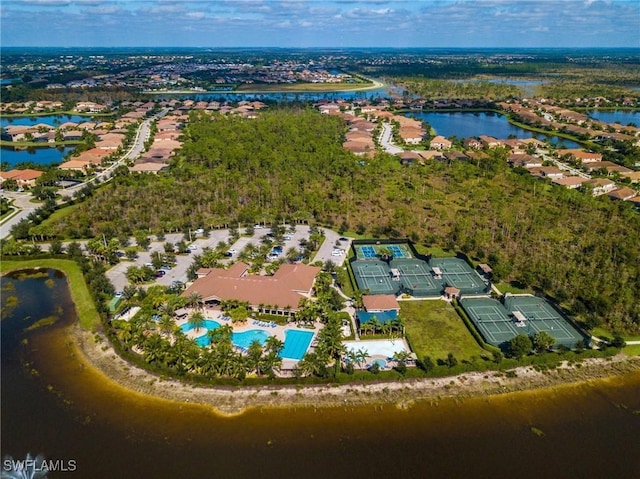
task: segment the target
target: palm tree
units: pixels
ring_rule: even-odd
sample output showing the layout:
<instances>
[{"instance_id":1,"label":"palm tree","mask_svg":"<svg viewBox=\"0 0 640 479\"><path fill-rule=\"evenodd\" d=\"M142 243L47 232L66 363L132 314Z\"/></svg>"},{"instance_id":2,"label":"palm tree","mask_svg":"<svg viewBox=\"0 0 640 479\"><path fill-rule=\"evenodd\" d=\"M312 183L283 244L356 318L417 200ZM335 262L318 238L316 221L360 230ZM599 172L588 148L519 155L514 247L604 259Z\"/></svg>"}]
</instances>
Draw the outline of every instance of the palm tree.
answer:
<instances>
[{"instance_id":1,"label":"palm tree","mask_svg":"<svg viewBox=\"0 0 640 479\"><path fill-rule=\"evenodd\" d=\"M166 315L162 315L158 322L158 326L161 332L168 337L170 337L172 332L177 328L177 326L173 318L173 317Z\"/></svg>"},{"instance_id":2,"label":"palm tree","mask_svg":"<svg viewBox=\"0 0 640 479\"><path fill-rule=\"evenodd\" d=\"M372 316L369 323L375 335L375 333L381 328L382 324L377 317L376 315Z\"/></svg>"},{"instance_id":3,"label":"palm tree","mask_svg":"<svg viewBox=\"0 0 640 479\"><path fill-rule=\"evenodd\" d=\"M192 291L189 295L187 299L187 304L192 307L197 309L201 309L202 301L203 301L203 297L201 293L197 291Z\"/></svg>"},{"instance_id":4,"label":"palm tree","mask_svg":"<svg viewBox=\"0 0 640 479\"><path fill-rule=\"evenodd\" d=\"M355 352L355 361L361 369L366 362L370 355L369 354L363 347Z\"/></svg>"},{"instance_id":5,"label":"palm tree","mask_svg":"<svg viewBox=\"0 0 640 479\"><path fill-rule=\"evenodd\" d=\"M189 325L198 332L204 325L205 323L205 318L203 314L199 311L196 311L189 317L188 322Z\"/></svg>"}]
</instances>

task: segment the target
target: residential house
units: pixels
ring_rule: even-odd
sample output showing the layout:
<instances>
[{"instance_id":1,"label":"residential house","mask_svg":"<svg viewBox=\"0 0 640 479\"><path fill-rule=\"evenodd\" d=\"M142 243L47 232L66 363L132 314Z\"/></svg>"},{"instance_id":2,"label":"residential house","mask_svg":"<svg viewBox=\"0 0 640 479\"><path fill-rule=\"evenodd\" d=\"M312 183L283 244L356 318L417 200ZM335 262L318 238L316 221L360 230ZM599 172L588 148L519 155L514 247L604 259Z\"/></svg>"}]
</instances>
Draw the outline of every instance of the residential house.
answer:
<instances>
[{"instance_id":1,"label":"residential house","mask_svg":"<svg viewBox=\"0 0 640 479\"><path fill-rule=\"evenodd\" d=\"M19 170L18 168L13 170L5 171L0 171L0 185L5 181L9 179L15 180L19 188L30 188L36 185L36 179L42 176L43 172L38 170L28 169Z\"/></svg>"},{"instance_id":2,"label":"residential house","mask_svg":"<svg viewBox=\"0 0 640 479\"><path fill-rule=\"evenodd\" d=\"M576 189L582 186L583 182L588 181L584 178L576 176L565 176L567 177L553 178L552 181L554 183L563 186L569 189Z\"/></svg>"},{"instance_id":3,"label":"residential house","mask_svg":"<svg viewBox=\"0 0 640 479\"><path fill-rule=\"evenodd\" d=\"M439 150L450 149L452 145L452 142L444 137L440 135L439 135L435 137L430 141L430 148L435 150Z\"/></svg>"},{"instance_id":4,"label":"residential house","mask_svg":"<svg viewBox=\"0 0 640 479\"><path fill-rule=\"evenodd\" d=\"M583 186L590 188L593 196L598 196L609 193L617 188L616 184L612 181L604 178L595 178L584 182Z\"/></svg>"},{"instance_id":5,"label":"residential house","mask_svg":"<svg viewBox=\"0 0 640 479\"><path fill-rule=\"evenodd\" d=\"M607 193L610 198L616 200L627 201L633 198L637 195L636 191L628 187L624 187Z\"/></svg>"}]
</instances>

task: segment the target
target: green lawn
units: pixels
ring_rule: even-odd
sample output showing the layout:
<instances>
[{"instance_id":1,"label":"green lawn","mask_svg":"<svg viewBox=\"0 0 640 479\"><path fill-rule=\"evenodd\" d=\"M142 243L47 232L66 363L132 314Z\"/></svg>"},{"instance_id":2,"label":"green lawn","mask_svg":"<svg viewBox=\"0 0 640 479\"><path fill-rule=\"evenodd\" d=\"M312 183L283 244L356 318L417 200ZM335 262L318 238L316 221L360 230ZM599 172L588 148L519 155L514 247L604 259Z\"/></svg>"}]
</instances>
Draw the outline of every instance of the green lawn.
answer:
<instances>
[{"instance_id":1,"label":"green lawn","mask_svg":"<svg viewBox=\"0 0 640 479\"><path fill-rule=\"evenodd\" d=\"M438 359L445 359L450 351L459 360L469 359L473 356L478 357L486 352L478 344L466 327L462 320L451 305L439 300L427 300L423 301L401 301L400 315L404 320L406 327L406 332L418 357L430 356L434 361Z\"/></svg>"},{"instance_id":2,"label":"green lawn","mask_svg":"<svg viewBox=\"0 0 640 479\"><path fill-rule=\"evenodd\" d=\"M515 282L500 282L495 285L502 294L508 293L517 294L534 294L534 290L529 288L522 287L519 283Z\"/></svg>"},{"instance_id":3,"label":"green lawn","mask_svg":"<svg viewBox=\"0 0 640 479\"><path fill-rule=\"evenodd\" d=\"M438 258L449 257L455 257L457 253L455 250L451 250L440 248L441 247L426 246L419 244L415 244L414 247L418 253L426 256L430 254L434 257Z\"/></svg>"},{"instance_id":4,"label":"green lawn","mask_svg":"<svg viewBox=\"0 0 640 479\"><path fill-rule=\"evenodd\" d=\"M591 332L592 335L599 338L608 338L613 339L616 334L611 331L602 327L595 327ZM625 341L640 341L640 335L627 335L623 334L622 337Z\"/></svg>"},{"instance_id":5,"label":"green lawn","mask_svg":"<svg viewBox=\"0 0 640 479\"><path fill-rule=\"evenodd\" d=\"M80 269L76 262L71 260L57 259L36 259L38 260L8 261L3 260L0 264L0 272L5 273L14 270L33 268L50 268L62 271L68 279L71 296L76 308L80 323L83 328L89 330L94 330L100 325L100 318L85 282L84 278Z\"/></svg>"},{"instance_id":6,"label":"green lawn","mask_svg":"<svg viewBox=\"0 0 640 479\"><path fill-rule=\"evenodd\" d=\"M46 226L56 222L62 218L69 215L75 211L81 204L75 204L58 209L52 213L52 215L41 223L41 225Z\"/></svg>"},{"instance_id":7,"label":"green lawn","mask_svg":"<svg viewBox=\"0 0 640 479\"><path fill-rule=\"evenodd\" d=\"M623 353L629 356L640 356L640 345L629 345L622 349Z\"/></svg>"}]
</instances>

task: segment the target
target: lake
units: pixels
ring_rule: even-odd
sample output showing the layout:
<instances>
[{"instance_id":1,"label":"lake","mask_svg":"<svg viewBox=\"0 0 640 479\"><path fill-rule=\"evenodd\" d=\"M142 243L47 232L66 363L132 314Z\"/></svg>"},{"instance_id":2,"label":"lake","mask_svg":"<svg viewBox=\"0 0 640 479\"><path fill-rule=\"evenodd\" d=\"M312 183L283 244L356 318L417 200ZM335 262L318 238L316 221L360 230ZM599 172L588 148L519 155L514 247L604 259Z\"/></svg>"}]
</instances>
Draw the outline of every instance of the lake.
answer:
<instances>
[{"instance_id":1,"label":"lake","mask_svg":"<svg viewBox=\"0 0 640 479\"><path fill-rule=\"evenodd\" d=\"M0 117L0 127L4 128L4 127L12 125L31 126L38 124L45 124L53 126L57 126L63 123L68 122L80 123L93 121L90 116L68 115L48 115L46 116L31 116L9 117Z\"/></svg>"},{"instance_id":2,"label":"lake","mask_svg":"<svg viewBox=\"0 0 640 479\"><path fill-rule=\"evenodd\" d=\"M588 116L599 121L610 123L618 123L624 125L634 122L636 126L640 126L640 111L634 110L612 110L614 111L606 110L591 110L586 112Z\"/></svg>"},{"instance_id":3,"label":"lake","mask_svg":"<svg viewBox=\"0 0 640 479\"><path fill-rule=\"evenodd\" d=\"M390 89L386 87L368 90L350 91L318 92L222 92L159 94L153 98L164 100L178 99L181 100L192 99L198 101L226 101L230 102L249 101L289 102L294 101L313 101L326 100L333 101L341 99L347 100L362 99L383 99L389 96Z\"/></svg>"},{"instance_id":4,"label":"lake","mask_svg":"<svg viewBox=\"0 0 640 479\"><path fill-rule=\"evenodd\" d=\"M16 459L40 453L48 460L75 461L76 472L52 474L48 477L135 478L257 477L264 478L454 478L514 476L520 479L553 477L582 478L634 478L640 469L640 457L637 452L640 423L640 374L567 387L484 398L418 403L405 410L391 405L319 409L305 408L257 409L237 417L219 417L206 407L152 399L118 387L100 375L88 371L75 359L64 329L76 320L65 279L54 270L44 270L39 277L4 276L1 280L3 291L1 406L2 456L9 455ZM24 329L41 318L53 315L61 319L54 325L27 333ZM13 311L5 309L15 299L20 299Z\"/></svg>"},{"instance_id":5,"label":"lake","mask_svg":"<svg viewBox=\"0 0 640 479\"><path fill-rule=\"evenodd\" d=\"M535 133L510 124L505 116L492 112L410 112L405 115L428 123L439 135L446 137L454 136L461 138L477 137L481 135L485 135L500 139L506 139L510 136L521 139L532 138L537 138L541 140L548 140L557 145L563 145L568 148L576 148L580 146L575 142L553 136Z\"/></svg>"},{"instance_id":6,"label":"lake","mask_svg":"<svg viewBox=\"0 0 640 479\"><path fill-rule=\"evenodd\" d=\"M59 148L43 147L24 150L16 150L10 147L2 147L0 150L0 159L2 162L6 162L12 167L19 163L30 162L42 165L49 165L55 163L62 163L65 155L73 150L73 147Z\"/></svg>"}]
</instances>

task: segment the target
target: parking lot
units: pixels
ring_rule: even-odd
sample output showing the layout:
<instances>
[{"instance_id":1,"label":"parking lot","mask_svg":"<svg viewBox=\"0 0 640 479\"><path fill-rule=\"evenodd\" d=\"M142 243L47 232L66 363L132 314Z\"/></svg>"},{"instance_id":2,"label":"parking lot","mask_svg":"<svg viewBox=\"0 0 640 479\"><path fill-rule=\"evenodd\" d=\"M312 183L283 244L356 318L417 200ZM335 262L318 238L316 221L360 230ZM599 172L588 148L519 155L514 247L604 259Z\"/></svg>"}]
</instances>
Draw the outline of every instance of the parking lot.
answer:
<instances>
[{"instance_id":1,"label":"parking lot","mask_svg":"<svg viewBox=\"0 0 640 479\"><path fill-rule=\"evenodd\" d=\"M207 247L214 249L221 241L228 243L230 237L229 230L212 230L206 238L196 232L191 233L192 240L189 244L192 249L191 254L176 255L176 264L166 271L165 275L156 279L151 283L146 283L147 287L153 284L169 286L175 281L187 282L187 270L193 261L193 256L200 254L203 249ZM182 234L168 234L164 241L153 241L147 251L139 252L137 258L133 261L122 258L121 262L107 271L106 275L115 287L116 291L120 291L129 284L126 275L127 269L132 266L141 266L152 262L151 258L154 251L164 253L164 243L169 242L176 243L184 239ZM337 233L331 230L323 229L326 238L311 262L329 260L338 265L342 265L346 256L346 251L338 256L333 252L337 249L347 250L349 246L349 241L338 241L340 237ZM270 232L270 228L255 228L253 236L242 236L230 246L228 250L235 250L235 255L221 262L234 262L238 254L250 243L260 245L264 236ZM309 227L305 225L297 225L294 233L286 232L281 257L291 248L300 249L300 241L309 238ZM340 246L336 247L337 240Z\"/></svg>"}]
</instances>

